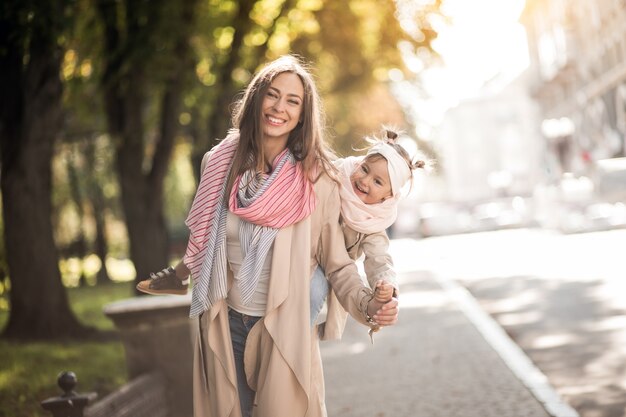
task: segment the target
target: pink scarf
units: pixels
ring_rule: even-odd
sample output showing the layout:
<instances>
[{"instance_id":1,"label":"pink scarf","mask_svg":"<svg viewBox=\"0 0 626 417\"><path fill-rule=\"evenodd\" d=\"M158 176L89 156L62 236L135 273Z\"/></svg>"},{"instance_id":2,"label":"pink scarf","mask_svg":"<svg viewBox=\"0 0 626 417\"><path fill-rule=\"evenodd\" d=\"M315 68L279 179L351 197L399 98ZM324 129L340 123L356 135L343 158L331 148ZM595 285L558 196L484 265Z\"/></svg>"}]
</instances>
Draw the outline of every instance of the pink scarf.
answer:
<instances>
[{"instance_id":1,"label":"pink scarf","mask_svg":"<svg viewBox=\"0 0 626 417\"><path fill-rule=\"evenodd\" d=\"M363 157L346 157L348 158L338 159L335 163L340 172L341 185L339 192L341 200L341 213L344 221L349 227L358 232L369 234L379 232L384 230L393 224L397 216L397 211L398 195L377 204L365 204L354 192L350 178L351 175L361 162Z\"/></svg>"},{"instance_id":2,"label":"pink scarf","mask_svg":"<svg viewBox=\"0 0 626 417\"><path fill-rule=\"evenodd\" d=\"M227 269L225 239L226 201L226 183L238 141L238 135L234 134L229 136L211 150L186 222L190 230L189 242L183 261L190 270L194 281L190 316L196 316L207 310L217 301L227 296ZM289 151L286 150L275 159L272 174L267 178L261 180L254 196L248 201L242 203L239 197L243 197L241 184L242 176L238 177L233 186L228 205L231 211L255 227L255 236L264 235L274 237L278 229L294 224L310 215L316 203L312 185ZM240 275L241 280L249 291L254 291L258 277ZM252 260L250 269L255 270L256 261ZM253 252L257 245L251 245ZM251 279L252 283L243 281Z\"/></svg>"},{"instance_id":3,"label":"pink scarf","mask_svg":"<svg viewBox=\"0 0 626 417\"><path fill-rule=\"evenodd\" d=\"M281 161L289 151L286 149L275 158L271 174L259 180L260 175L254 176L249 172L238 176L229 201L229 208L232 213L251 223L278 229L296 223L309 215L315 209L315 197L311 183L302 172L301 164L295 162L287 163L280 169L277 176L273 178ZM251 184L247 189L254 188L259 198L251 198L247 204L243 202L244 192L237 192L236 184Z\"/></svg>"}]
</instances>

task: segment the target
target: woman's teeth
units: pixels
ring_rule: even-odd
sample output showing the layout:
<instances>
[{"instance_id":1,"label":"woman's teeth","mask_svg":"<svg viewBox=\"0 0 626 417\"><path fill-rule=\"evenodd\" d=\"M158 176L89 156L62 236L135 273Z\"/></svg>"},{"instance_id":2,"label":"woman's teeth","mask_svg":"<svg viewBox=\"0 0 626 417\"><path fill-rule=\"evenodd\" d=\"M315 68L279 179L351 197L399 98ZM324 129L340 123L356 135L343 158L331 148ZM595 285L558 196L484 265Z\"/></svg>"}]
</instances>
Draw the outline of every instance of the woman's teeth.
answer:
<instances>
[{"instance_id":1,"label":"woman's teeth","mask_svg":"<svg viewBox=\"0 0 626 417\"><path fill-rule=\"evenodd\" d=\"M268 116L267 118L269 122L271 122L273 124L281 124L285 123L285 121L281 119L273 118L275 117Z\"/></svg>"}]
</instances>

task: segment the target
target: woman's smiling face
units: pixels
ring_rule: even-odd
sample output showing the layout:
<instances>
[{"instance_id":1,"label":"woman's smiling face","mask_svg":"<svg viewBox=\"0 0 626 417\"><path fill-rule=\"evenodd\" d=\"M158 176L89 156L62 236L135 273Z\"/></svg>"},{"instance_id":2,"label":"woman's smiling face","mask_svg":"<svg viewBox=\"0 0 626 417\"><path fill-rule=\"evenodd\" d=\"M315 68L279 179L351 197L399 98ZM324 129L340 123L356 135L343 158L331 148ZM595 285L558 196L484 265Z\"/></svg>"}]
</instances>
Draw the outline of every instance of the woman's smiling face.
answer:
<instances>
[{"instance_id":1,"label":"woman's smiling face","mask_svg":"<svg viewBox=\"0 0 626 417\"><path fill-rule=\"evenodd\" d=\"M392 196L391 189L391 184L387 164L387 160L381 156L380 158L368 159L364 159L356 168L350 177L352 187L356 195L366 204L373 204L380 203Z\"/></svg>"},{"instance_id":2,"label":"woman's smiling face","mask_svg":"<svg viewBox=\"0 0 626 417\"><path fill-rule=\"evenodd\" d=\"M291 131L295 129L301 117L303 106L304 88L299 76L290 72L283 72L274 78L269 87L263 99L262 108L262 122L264 139L277 139L286 141Z\"/></svg>"}]
</instances>

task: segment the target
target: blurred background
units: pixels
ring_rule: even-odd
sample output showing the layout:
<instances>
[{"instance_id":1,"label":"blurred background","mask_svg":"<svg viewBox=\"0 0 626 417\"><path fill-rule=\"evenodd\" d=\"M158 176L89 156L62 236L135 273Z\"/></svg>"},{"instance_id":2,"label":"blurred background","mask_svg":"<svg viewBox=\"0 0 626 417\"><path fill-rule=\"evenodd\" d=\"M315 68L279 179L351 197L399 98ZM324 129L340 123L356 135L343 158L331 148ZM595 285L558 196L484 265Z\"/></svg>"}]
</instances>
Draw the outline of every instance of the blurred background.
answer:
<instances>
[{"instance_id":1,"label":"blurred background","mask_svg":"<svg viewBox=\"0 0 626 417\"><path fill-rule=\"evenodd\" d=\"M0 400L8 415L36 415L37 401L54 392L54 374L66 366L77 368L90 388L108 392L125 382L124 354L112 324L101 313L104 303L134 295L134 283L182 256L188 235L184 222L196 186L201 157L229 128L230 104L262 64L285 53L297 53L311 63L327 113L329 141L340 156L354 154L365 135L378 133L383 123L404 129L406 147L436 162L431 172L418 172L389 233L393 239L418 240L432 257L424 267L436 269L434 258L449 267L467 247L484 246L494 261L501 241L488 236L505 236L504 242L518 242L514 254L525 253L542 241L547 251L567 247L552 259L564 263L611 245L610 259L594 258L595 265L609 265L612 279L620 266L626 222L626 2L617 0L343 0L182 0L178 2L134 0L61 0L53 2L6 0L0 8L0 132L2 212L0 250L0 357ZM550 237L591 236L574 248ZM436 238L462 236L457 252ZM34 359L43 367L36 377L27 369ZM525 230L533 236L484 234ZM606 241L596 233L611 233Z\"/></svg>"},{"instance_id":2,"label":"blurred background","mask_svg":"<svg viewBox=\"0 0 626 417\"><path fill-rule=\"evenodd\" d=\"M549 228L565 233L584 232L623 227L626 221L626 165L624 140L626 121L624 94L625 59L624 50L624 25L614 20L614 16L623 16L623 4L616 2L601 3L544 1L472 2L451 1L445 10L455 24L438 31L439 36L433 43L444 64L423 69L420 74L427 94L416 98L402 82L393 84L417 125L417 136L427 140L436 153L438 171L416 187L414 199L406 202L418 215L406 213L397 228L427 236L525 226Z\"/></svg>"}]
</instances>

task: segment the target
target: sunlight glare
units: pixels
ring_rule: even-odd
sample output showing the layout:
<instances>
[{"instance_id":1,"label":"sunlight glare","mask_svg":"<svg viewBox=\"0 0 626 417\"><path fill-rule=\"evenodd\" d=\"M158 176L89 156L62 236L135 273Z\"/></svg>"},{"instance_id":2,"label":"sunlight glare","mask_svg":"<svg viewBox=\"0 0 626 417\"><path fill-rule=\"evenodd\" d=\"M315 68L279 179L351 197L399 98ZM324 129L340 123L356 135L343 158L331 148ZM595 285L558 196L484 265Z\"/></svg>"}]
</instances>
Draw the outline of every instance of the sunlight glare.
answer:
<instances>
[{"instance_id":1,"label":"sunlight glare","mask_svg":"<svg viewBox=\"0 0 626 417\"><path fill-rule=\"evenodd\" d=\"M457 99L473 96L489 80L499 76L505 79L512 79L528 66L528 54L525 30L518 20L525 4L525 0L478 0L470 2L462 0L446 0L441 8L450 19L450 23L440 20L435 22L438 37L433 43L433 47L442 56L444 67L436 69L429 76L428 88L432 95L452 102Z\"/></svg>"},{"instance_id":2,"label":"sunlight glare","mask_svg":"<svg viewBox=\"0 0 626 417\"><path fill-rule=\"evenodd\" d=\"M559 334L553 334L541 336L536 338L532 344L533 349L549 349L568 344L572 344L577 342L577 336L572 334L564 333Z\"/></svg>"}]
</instances>

